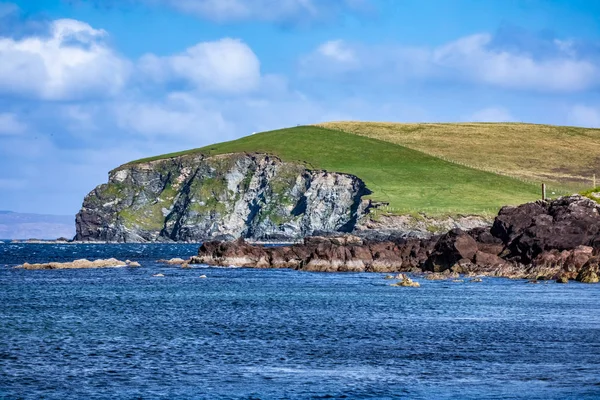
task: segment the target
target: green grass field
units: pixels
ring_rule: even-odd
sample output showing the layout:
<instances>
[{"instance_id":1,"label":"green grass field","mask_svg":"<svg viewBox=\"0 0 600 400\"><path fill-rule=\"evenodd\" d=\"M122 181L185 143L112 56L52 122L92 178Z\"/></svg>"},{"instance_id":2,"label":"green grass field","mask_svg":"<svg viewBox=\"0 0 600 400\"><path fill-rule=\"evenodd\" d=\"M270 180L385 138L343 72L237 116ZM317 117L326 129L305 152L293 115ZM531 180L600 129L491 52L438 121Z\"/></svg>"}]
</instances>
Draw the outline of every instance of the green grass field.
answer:
<instances>
[{"instance_id":1,"label":"green grass field","mask_svg":"<svg viewBox=\"0 0 600 400\"><path fill-rule=\"evenodd\" d=\"M508 177L463 166L396 144L354 134L312 126L304 126L255 134L236 140L187 151L138 160L132 163L144 162L188 154L201 153L209 155L239 152L254 152L275 154L285 161L302 162L310 168L353 174L361 178L372 192L370 199L389 203L388 212L398 214L422 212L433 216L467 214L495 214L500 206L511 204L518 204L540 198L539 186Z\"/></svg>"},{"instance_id":2,"label":"green grass field","mask_svg":"<svg viewBox=\"0 0 600 400\"><path fill-rule=\"evenodd\" d=\"M600 179L600 129L518 123L410 123L356 122L331 122L317 125L323 127L352 133L397 144L479 169L516 177L538 183L546 183L551 186L569 191L578 191L590 189L593 185L594 174Z\"/></svg>"}]
</instances>

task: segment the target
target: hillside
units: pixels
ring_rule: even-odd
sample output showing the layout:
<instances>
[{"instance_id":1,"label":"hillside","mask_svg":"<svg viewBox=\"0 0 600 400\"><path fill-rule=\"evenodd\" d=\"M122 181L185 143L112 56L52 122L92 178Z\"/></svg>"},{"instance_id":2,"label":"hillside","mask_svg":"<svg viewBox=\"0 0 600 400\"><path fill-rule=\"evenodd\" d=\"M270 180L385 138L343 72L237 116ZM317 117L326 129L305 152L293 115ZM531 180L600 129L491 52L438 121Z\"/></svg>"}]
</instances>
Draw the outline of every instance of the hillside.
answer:
<instances>
[{"instance_id":1,"label":"hillside","mask_svg":"<svg viewBox=\"0 0 600 400\"><path fill-rule=\"evenodd\" d=\"M544 182L555 188L570 192L591 189L593 173L600 179L600 129L595 129L516 123L425 123L413 124L358 122L331 122L317 125L319 126L339 130L404 146L479 169L500 173L539 183Z\"/></svg>"},{"instance_id":2,"label":"hillside","mask_svg":"<svg viewBox=\"0 0 600 400\"><path fill-rule=\"evenodd\" d=\"M370 199L389 203L388 211L397 214L423 212L429 215L466 214L493 214L504 204L518 204L539 198L539 186L508 177L456 164L397 144L359 135L313 126L304 126L260 133L229 142L221 143L197 149L139 160L119 168L129 167L138 163L170 158L183 155L198 154L214 155L241 152L273 154L288 162L301 162L309 168L356 175L363 180L372 192Z\"/></svg>"}]
</instances>

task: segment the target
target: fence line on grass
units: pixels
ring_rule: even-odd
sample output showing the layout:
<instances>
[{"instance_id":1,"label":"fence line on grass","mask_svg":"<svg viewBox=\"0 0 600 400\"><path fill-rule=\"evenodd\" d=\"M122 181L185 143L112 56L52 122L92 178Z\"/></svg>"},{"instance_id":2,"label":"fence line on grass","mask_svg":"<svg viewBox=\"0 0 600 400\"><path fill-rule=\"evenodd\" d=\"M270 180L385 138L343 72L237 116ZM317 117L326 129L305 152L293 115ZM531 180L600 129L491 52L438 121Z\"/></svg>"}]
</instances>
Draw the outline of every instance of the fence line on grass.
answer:
<instances>
[{"instance_id":1,"label":"fence line on grass","mask_svg":"<svg viewBox=\"0 0 600 400\"><path fill-rule=\"evenodd\" d=\"M538 186L542 181L536 181L513 175L497 169L483 166L475 166L461 161L453 160L445 156L436 154L426 150L418 149L406 144L397 144L411 150L420 152L427 155L437 158L449 163L473 169L491 173L502 176L514 179L527 184ZM550 186L546 186L549 192L560 195L569 195L574 193L570 191ZM575 176L573 177L583 181L593 181L593 187L595 187L595 174L592 179L581 176ZM356 133L334 128L326 128L343 133L349 133L356 134ZM382 141L384 140L372 138L368 136L358 135L361 136ZM389 143L396 144L391 142L386 142Z\"/></svg>"}]
</instances>

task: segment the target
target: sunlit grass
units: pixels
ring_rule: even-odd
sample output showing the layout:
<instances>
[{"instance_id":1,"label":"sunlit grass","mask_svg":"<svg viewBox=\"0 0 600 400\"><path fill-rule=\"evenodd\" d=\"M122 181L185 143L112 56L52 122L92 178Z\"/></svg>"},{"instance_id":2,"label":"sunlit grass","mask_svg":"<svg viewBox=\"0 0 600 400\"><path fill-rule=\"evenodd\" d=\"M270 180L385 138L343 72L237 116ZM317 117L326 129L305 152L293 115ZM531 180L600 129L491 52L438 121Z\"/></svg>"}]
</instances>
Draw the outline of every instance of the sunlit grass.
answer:
<instances>
[{"instance_id":1,"label":"sunlit grass","mask_svg":"<svg viewBox=\"0 0 600 400\"><path fill-rule=\"evenodd\" d=\"M600 129L594 129L518 123L420 123L410 124L363 122L332 122L317 125L333 129L340 130L401 145L466 165L539 183L545 182L554 187L569 191L582 190L593 186L593 174L597 175L600 183Z\"/></svg>"}]
</instances>

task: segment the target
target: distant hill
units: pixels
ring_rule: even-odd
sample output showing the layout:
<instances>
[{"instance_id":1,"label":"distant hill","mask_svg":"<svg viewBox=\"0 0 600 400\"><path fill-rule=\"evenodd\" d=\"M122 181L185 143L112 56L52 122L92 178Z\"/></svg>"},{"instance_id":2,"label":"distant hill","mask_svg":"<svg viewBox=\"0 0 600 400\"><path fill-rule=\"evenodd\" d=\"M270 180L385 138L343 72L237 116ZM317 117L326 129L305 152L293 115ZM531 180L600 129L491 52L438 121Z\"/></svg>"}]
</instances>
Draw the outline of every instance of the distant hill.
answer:
<instances>
[{"instance_id":1,"label":"distant hill","mask_svg":"<svg viewBox=\"0 0 600 400\"><path fill-rule=\"evenodd\" d=\"M370 199L390 204L386 211L397 214L424 212L429 215L467 214L495 214L500 207L507 204L519 204L540 198L539 185L450 161L409 147L365 135L313 126L302 126L292 128L254 134L240 139L192 150L158 156L132 162L126 165L190 154L201 154L212 155L241 152L275 154L285 161L302 163L311 168L352 174L361 178L372 192ZM539 154L538 161L543 163L544 155Z\"/></svg>"},{"instance_id":2,"label":"distant hill","mask_svg":"<svg viewBox=\"0 0 600 400\"><path fill-rule=\"evenodd\" d=\"M18 213L7 211L0 211L0 239L28 239L32 238L41 239L55 239L61 237L71 239L75 233L75 216L51 215L24 213Z\"/></svg>"}]
</instances>

